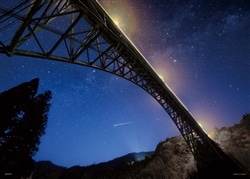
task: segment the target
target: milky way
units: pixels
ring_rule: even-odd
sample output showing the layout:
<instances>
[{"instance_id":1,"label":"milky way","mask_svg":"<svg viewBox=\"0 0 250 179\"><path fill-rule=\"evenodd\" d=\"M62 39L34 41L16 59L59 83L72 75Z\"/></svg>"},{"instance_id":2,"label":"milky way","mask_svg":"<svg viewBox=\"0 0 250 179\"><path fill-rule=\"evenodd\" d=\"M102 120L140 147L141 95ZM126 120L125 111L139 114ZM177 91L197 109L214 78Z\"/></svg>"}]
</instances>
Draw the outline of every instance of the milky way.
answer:
<instances>
[{"instance_id":1,"label":"milky way","mask_svg":"<svg viewBox=\"0 0 250 179\"><path fill-rule=\"evenodd\" d=\"M189 110L197 121L209 132L215 127L227 126L239 122L243 114L250 112L250 30L250 3L246 0L197 1L161 0L157 1L145 0L119 0L115 1L109 0L99 1L115 21L119 21L119 26L130 39ZM168 137L180 134L168 115L154 99L142 89L132 83L117 76L101 71L82 66L53 61L17 56L8 57L0 53L0 91L6 90L14 86L37 77L40 79L39 92L43 92L48 89L52 91L51 106L46 134L41 139L39 151L33 159L38 160L50 160L56 164L65 166L80 165L87 165L109 160L131 152L149 151L154 150L157 144ZM0 39L4 38L4 34L0 33Z\"/></svg>"}]
</instances>

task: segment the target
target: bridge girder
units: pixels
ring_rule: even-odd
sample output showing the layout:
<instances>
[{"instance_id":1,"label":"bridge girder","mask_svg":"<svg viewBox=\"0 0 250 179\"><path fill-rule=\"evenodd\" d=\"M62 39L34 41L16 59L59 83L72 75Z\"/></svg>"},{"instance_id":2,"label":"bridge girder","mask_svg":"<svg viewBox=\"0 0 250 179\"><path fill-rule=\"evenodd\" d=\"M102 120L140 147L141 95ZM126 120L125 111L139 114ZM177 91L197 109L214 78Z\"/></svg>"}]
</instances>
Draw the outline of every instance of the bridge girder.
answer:
<instances>
[{"instance_id":1,"label":"bridge girder","mask_svg":"<svg viewBox=\"0 0 250 179\"><path fill-rule=\"evenodd\" d=\"M41 1L29 0L16 2L10 6L12 1L0 6L0 32L4 35L0 42L0 52L10 56L15 55L19 55L61 61L96 68L122 77L134 83L149 93L152 97L156 99L168 114L175 124L185 140L195 159L199 164L204 166L212 160L216 160L222 156L214 142L210 139L186 108L160 77L157 73L133 44L121 30L115 24L98 2L93 0L45 0ZM10 32L16 31L14 35Z\"/></svg>"}]
</instances>

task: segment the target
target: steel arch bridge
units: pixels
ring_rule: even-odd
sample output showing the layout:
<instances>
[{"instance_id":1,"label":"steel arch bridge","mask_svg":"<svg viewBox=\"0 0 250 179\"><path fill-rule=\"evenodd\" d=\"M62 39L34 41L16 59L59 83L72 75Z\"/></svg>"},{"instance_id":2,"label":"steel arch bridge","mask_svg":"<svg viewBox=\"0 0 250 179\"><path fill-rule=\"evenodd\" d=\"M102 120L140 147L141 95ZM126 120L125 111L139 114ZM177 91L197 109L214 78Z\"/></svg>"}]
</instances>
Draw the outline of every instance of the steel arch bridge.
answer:
<instances>
[{"instance_id":1,"label":"steel arch bridge","mask_svg":"<svg viewBox=\"0 0 250 179\"><path fill-rule=\"evenodd\" d=\"M157 73L143 56L121 30L115 24L106 12L96 0L16 0L17 1L1 1L0 8L0 52L8 56L19 55L60 61L72 63L95 68L120 76L134 83L149 93L152 97L156 99L168 114L175 124L186 142L199 166L206 166L213 161L223 159L223 153L211 139L207 135L186 108L160 77Z\"/></svg>"}]
</instances>

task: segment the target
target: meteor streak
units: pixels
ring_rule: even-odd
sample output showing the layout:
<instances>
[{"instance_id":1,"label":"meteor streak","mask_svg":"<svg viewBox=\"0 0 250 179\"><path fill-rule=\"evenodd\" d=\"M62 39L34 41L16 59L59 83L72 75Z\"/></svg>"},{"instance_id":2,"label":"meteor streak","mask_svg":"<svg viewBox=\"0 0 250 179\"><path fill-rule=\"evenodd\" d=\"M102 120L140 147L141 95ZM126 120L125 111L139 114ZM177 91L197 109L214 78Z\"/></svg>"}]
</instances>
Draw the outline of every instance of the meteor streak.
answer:
<instances>
[{"instance_id":1,"label":"meteor streak","mask_svg":"<svg viewBox=\"0 0 250 179\"><path fill-rule=\"evenodd\" d=\"M134 122L124 122L126 123L121 123L115 124L112 126L116 127L126 125L133 123Z\"/></svg>"}]
</instances>

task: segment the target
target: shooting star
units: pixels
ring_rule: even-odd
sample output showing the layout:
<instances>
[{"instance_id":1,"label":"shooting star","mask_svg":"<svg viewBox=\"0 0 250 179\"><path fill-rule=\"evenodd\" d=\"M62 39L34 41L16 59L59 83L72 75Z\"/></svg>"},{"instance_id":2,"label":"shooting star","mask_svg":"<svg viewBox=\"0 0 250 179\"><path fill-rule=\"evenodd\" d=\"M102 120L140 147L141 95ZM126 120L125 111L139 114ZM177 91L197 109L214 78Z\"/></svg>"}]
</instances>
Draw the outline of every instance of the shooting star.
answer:
<instances>
[{"instance_id":1,"label":"shooting star","mask_svg":"<svg viewBox=\"0 0 250 179\"><path fill-rule=\"evenodd\" d=\"M112 126L117 127L130 124L134 122L124 122L126 123L121 123L115 124Z\"/></svg>"}]
</instances>

